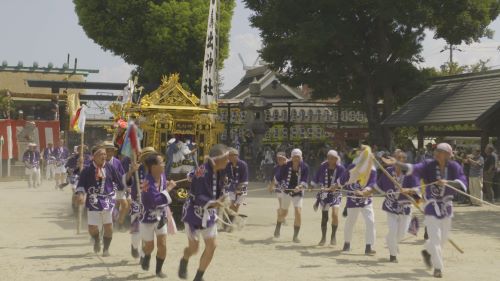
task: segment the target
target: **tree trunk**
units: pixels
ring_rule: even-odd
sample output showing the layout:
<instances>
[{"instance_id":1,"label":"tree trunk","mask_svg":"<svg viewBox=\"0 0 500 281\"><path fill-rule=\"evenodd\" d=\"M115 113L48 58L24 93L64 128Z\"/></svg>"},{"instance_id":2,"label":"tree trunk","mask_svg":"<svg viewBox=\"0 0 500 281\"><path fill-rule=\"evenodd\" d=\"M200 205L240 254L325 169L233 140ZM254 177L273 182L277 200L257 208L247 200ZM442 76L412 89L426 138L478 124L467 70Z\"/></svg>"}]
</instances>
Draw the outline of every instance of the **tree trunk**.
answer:
<instances>
[{"instance_id":1,"label":"tree trunk","mask_svg":"<svg viewBox=\"0 0 500 281\"><path fill-rule=\"evenodd\" d=\"M389 117L392 114L394 106L394 92L391 86L386 84L387 85L384 85L383 95L384 99L383 108L382 121ZM382 136L385 147L386 148L392 151L394 143L393 142L393 136L392 132L389 127L381 126L382 132Z\"/></svg>"},{"instance_id":2,"label":"tree trunk","mask_svg":"<svg viewBox=\"0 0 500 281\"><path fill-rule=\"evenodd\" d=\"M365 109L368 122L369 137L369 141L371 144L375 144L379 146L382 145L384 140L380 123L380 117L377 105L377 100L375 96L373 83L371 82L366 83L365 96Z\"/></svg>"}]
</instances>

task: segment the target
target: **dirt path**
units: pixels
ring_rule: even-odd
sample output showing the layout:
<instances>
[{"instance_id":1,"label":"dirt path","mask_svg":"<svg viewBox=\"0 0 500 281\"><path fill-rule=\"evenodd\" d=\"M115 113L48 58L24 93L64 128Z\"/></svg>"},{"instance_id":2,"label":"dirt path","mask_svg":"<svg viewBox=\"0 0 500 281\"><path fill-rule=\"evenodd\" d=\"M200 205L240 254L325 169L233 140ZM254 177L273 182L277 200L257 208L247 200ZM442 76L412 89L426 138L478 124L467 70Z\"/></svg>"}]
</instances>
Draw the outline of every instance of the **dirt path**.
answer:
<instances>
[{"instance_id":1,"label":"dirt path","mask_svg":"<svg viewBox=\"0 0 500 281\"><path fill-rule=\"evenodd\" d=\"M381 199L377 198L374 202L377 232L376 257L364 256L364 225L360 216L356 227L351 252L347 254L340 252L343 234L343 219L338 232L338 247L316 247L320 237L320 214L312 211L313 194L309 194L304 203L303 225L300 236L302 244L291 243L293 218L288 218L288 225L282 228L282 238L276 240L272 238L276 217L277 200L265 191L250 192L247 206L242 207L242 213L249 215L245 229L231 233L220 233L219 242L214 261L205 276L205 280L299 280L434 280L423 266L420 255L422 247L422 228L418 238L409 235L400 247L399 264L387 263L388 255L384 238L387 232L385 214L380 209ZM76 235L70 204L70 190L55 191L52 184L45 184L37 190L28 189L24 182L0 182L0 215L0 280L137 280L154 279L154 258L150 272L141 271L137 261L130 256L130 239L128 233L115 233L111 246L111 257L105 258L94 255L87 234ZM445 280L500 280L500 212L478 207L457 207L453 226L452 237L465 250L465 254L460 254L449 245L445 246ZM179 259L186 242L184 232L168 238L168 255L164 268L169 280L178 280L176 274ZM199 255L190 262L189 273L193 278ZM263 186L254 185L257 189Z\"/></svg>"}]
</instances>

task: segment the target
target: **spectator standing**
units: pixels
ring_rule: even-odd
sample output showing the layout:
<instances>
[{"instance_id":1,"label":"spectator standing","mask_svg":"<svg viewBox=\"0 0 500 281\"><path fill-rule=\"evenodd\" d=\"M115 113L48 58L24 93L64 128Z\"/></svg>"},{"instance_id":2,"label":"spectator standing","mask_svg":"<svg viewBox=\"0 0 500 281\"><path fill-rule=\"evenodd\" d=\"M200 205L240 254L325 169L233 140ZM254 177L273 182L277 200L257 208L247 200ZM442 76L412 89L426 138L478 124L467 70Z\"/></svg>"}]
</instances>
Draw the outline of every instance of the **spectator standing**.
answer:
<instances>
[{"instance_id":1,"label":"spectator standing","mask_svg":"<svg viewBox=\"0 0 500 281\"><path fill-rule=\"evenodd\" d=\"M485 149L485 154L486 154L484 166L484 176L483 180L484 180L483 184L484 188L485 199L494 202L495 197L493 190L493 183L495 174L497 169L497 165L498 157L493 146L490 144L488 144Z\"/></svg>"},{"instance_id":2,"label":"spectator standing","mask_svg":"<svg viewBox=\"0 0 500 281\"><path fill-rule=\"evenodd\" d=\"M482 191L483 185L482 178L483 176L484 158L481 156L480 149L475 149L472 156L465 159L464 164L468 164L470 168L469 169L469 176L468 178L469 182L470 194L474 197L482 199L483 192ZM481 202L475 199L471 199L471 204L477 206L481 206Z\"/></svg>"}]
</instances>

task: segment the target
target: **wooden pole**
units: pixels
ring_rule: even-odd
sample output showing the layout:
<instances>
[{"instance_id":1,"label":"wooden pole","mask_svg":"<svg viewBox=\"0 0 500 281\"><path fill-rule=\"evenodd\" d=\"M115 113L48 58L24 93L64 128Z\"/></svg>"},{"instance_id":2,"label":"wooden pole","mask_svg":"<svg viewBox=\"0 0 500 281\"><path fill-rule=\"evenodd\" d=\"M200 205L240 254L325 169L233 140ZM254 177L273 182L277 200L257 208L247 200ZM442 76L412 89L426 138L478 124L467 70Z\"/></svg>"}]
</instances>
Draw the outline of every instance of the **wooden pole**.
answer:
<instances>
[{"instance_id":1,"label":"wooden pole","mask_svg":"<svg viewBox=\"0 0 500 281\"><path fill-rule=\"evenodd\" d=\"M84 158L84 134L82 131L80 134L81 138L80 143L80 149L79 153L80 153L79 157L80 159L80 163L79 168L80 172L80 174L83 169L84 162L83 164Z\"/></svg>"}]
</instances>

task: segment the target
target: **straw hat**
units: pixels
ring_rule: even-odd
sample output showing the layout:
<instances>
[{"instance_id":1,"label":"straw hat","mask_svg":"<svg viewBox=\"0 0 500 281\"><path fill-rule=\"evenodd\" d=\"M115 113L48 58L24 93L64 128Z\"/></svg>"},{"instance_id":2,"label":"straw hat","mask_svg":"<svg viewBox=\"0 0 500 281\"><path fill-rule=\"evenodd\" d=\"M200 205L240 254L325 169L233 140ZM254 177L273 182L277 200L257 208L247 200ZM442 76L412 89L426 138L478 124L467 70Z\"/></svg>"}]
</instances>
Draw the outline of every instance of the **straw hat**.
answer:
<instances>
[{"instance_id":1,"label":"straw hat","mask_svg":"<svg viewBox=\"0 0 500 281\"><path fill-rule=\"evenodd\" d=\"M151 154L156 153L156 150L152 147L146 147L142 149L141 153L140 153L138 158L139 162L143 162L146 157Z\"/></svg>"}]
</instances>

